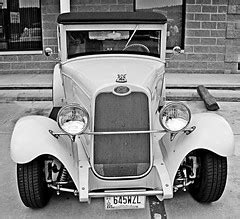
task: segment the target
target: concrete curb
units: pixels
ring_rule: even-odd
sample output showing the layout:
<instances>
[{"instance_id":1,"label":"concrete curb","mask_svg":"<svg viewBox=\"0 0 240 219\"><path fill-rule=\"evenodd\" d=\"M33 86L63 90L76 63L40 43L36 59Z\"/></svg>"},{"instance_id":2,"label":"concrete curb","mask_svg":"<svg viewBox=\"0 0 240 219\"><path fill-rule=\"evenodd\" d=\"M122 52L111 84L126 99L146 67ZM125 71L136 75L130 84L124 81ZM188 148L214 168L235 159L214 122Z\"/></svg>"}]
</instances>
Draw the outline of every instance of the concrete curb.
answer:
<instances>
[{"instance_id":1,"label":"concrete curb","mask_svg":"<svg viewBox=\"0 0 240 219\"><path fill-rule=\"evenodd\" d=\"M16 101L52 101L52 89L35 89L33 90L21 89L19 90L0 90L0 103L4 103Z\"/></svg>"},{"instance_id":2,"label":"concrete curb","mask_svg":"<svg viewBox=\"0 0 240 219\"><path fill-rule=\"evenodd\" d=\"M238 74L175 74L168 73L166 76L166 92L167 100L174 101L202 101L196 90L198 85L204 85L209 91L216 99L217 101L232 102L240 102L240 78ZM4 75L0 75L0 103L15 101L52 101L52 74L6 74Z\"/></svg>"},{"instance_id":3,"label":"concrete curb","mask_svg":"<svg viewBox=\"0 0 240 219\"><path fill-rule=\"evenodd\" d=\"M0 103L4 103L14 101L52 101L52 89L28 89L24 88L26 89L17 89L1 90L0 88ZM166 97L168 101L202 101L196 89L171 89L167 88L166 91ZM228 102L240 102L240 90L215 90L209 89L209 92L215 97L217 101Z\"/></svg>"}]
</instances>

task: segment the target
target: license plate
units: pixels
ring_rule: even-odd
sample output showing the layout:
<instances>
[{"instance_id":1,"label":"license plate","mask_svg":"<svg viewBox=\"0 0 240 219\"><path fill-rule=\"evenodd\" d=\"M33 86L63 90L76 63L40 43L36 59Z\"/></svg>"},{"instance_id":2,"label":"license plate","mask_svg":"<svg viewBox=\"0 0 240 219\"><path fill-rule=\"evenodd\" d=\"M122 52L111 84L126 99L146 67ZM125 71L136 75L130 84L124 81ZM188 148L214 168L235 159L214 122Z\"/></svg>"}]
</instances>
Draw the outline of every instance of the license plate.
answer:
<instances>
[{"instance_id":1,"label":"license plate","mask_svg":"<svg viewBox=\"0 0 240 219\"><path fill-rule=\"evenodd\" d=\"M145 208L145 204L146 198L145 196L141 196L134 195L130 196L121 196L105 197L105 209L108 210L126 209L140 209Z\"/></svg>"}]
</instances>

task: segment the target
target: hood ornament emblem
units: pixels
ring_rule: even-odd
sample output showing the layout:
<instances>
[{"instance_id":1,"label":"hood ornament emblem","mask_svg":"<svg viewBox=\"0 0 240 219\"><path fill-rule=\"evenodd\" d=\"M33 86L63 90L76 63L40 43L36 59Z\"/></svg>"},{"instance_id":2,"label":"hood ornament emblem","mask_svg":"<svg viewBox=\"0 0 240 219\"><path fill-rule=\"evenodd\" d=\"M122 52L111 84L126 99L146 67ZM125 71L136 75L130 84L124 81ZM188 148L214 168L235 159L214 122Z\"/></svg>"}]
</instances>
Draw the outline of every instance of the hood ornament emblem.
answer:
<instances>
[{"instance_id":1,"label":"hood ornament emblem","mask_svg":"<svg viewBox=\"0 0 240 219\"><path fill-rule=\"evenodd\" d=\"M116 82L121 83L126 83L127 81L126 74L118 74L117 77Z\"/></svg>"}]
</instances>

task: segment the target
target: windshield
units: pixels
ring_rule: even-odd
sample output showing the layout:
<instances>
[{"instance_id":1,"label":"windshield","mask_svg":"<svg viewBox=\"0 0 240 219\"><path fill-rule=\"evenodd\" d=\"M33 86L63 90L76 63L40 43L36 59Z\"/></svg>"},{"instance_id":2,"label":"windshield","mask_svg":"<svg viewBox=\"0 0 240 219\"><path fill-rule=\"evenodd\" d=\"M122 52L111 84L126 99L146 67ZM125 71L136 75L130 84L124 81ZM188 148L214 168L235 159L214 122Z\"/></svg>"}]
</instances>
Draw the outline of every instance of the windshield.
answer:
<instances>
[{"instance_id":1,"label":"windshield","mask_svg":"<svg viewBox=\"0 0 240 219\"><path fill-rule=\"evenodd\" d=\"M125 53L138 54L149 55L153 56L160 57L161 45L161 31L151 30L138 30L138 26L133 30L101 30L97 31L93 30L89 31L67 31L67 48L68 58L89 54L110 53Z\"/></svg>"}]
</instances>

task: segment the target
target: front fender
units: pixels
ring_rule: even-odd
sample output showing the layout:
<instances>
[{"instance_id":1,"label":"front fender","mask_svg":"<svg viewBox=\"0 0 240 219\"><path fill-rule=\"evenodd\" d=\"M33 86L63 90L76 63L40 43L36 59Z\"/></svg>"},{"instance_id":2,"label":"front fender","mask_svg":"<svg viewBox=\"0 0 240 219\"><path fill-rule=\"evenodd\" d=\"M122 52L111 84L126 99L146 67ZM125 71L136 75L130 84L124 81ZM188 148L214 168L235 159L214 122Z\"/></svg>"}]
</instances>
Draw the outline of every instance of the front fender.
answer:
<instances>
[{"instance_id":1,"label":"front fender","mask_svg":"<svg viewBox=\"0 0 240 219\"><path fill-rule=\"evenodd\" d=\"M56 122L53 120L43 116L27 116L18 120L14 128L11 140L10 151L11 157L14 162L23 164L31 161L41 155L51 155L55 157L60 160L67 169L73 180L76 186L78 184L78 166L77 164L78 160L74 153L71 140L68 136L60 136L58 139L49 133L49 129L57 133L61 132Z\"/></svg>"},{"instance_id":2,"label":"front fender","mask_svg":"<svg viewBox=\"0 0 240 219\"><path fill-rule=\"evenodd\" d=\"M164 161L168 170L172 183L173 184L176 173L182 161L187 154L194 150L199 149L205 149L213 152L222 156L228 156L233 155L234 151L234 136L231 128L227 121L222 117L216 114L208 113L201 113L193 115L189 127L195 126L196 128L191 134L187 135L182 132L177 134L175 138L171 142L169 133L163 136L159 143L163 156Z\"/></svg>"}]
</instances>

